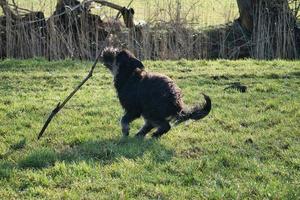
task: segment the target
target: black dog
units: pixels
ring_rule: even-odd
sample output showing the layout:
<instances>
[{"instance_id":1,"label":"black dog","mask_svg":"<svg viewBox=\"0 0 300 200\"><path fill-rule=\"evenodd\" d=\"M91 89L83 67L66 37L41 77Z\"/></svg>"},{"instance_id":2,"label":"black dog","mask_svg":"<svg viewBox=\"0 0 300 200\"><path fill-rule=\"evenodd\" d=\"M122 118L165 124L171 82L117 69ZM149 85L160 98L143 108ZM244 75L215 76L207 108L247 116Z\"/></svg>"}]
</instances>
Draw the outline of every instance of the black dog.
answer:
<instances>
[{"instance_id":1,"label":"black dog","mask_svg":"<svg viewBox=\"0 0 300 200\"><path fill-rule=\"evenodd\" d=\"M122 130L123 136L129 136L129 124L134 120L141 116L145 119L145 124L135 136L143 137L155 127L157 128L152 137L159 137L169 131L171 127L169 123L173 119L176 124L191 119L198 120L203 118L208 115L211 109L211 101L209 97L203 94L206 102L203 107L196 106L191 109L188 109L183 102L181 90L177 86L169 77L159 74L152 73L145 71L143 65L132 53L127 50L121 50L109 47L108 47L103 50L101 58L105 66L110 70L114 77L114 84L121 104L125 111L125 115L121 119Z\"/></svg>"}]
</instances>

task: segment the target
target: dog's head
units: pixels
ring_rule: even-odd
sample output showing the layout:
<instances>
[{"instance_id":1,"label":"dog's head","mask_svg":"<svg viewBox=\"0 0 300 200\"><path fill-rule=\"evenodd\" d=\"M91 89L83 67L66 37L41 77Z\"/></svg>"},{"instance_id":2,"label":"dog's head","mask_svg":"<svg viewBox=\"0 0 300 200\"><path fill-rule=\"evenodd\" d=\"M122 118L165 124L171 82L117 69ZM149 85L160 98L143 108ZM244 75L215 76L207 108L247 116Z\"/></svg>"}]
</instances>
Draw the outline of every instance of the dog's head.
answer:
<instances>
[{"instance_id":1,"label":"dog's head","mask_svg":"<svg viewBox=\"0 0 300 200\"><path fill-rule=\"evenodd\" d=\"M136 68L143 69L144 69L144 66L130 51L126 50L122 50L115 48L111 47L107 47L102 51L101 55L101 59L105 67L109 69L114 76L115 76L121 71L119 70L132 71L136 69Z\"/></svg>"}]
</instances>

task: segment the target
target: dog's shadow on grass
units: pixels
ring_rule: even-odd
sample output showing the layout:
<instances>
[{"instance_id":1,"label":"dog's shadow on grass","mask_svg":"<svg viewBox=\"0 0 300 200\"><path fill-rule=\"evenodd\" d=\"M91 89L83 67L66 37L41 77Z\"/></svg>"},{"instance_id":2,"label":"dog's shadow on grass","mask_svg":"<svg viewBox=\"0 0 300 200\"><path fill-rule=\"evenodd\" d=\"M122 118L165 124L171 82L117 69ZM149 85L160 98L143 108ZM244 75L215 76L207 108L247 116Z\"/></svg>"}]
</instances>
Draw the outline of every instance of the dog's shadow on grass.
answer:
<instances>
[{"instance_id":1,"label":"dog's shadow on grass","mask_svg":"<svg viewBox=\"0 0 300 200\"><path fill-rule=\"evenodd\" d=\"M110 164L119 160L123 158L130 159L136 159L141 158L145 156L144 160L145 159L149 159L153 162L160 163L165 162L171 159L173 155L173 151L162 144L159 140L149 139L142 140L135 138L128 138L121 141L117 139L89 140L78 143L68 145L60 150L56 150L48 148L40 148L35 150L29 154L19 161L19 167L24 168L42 168L50 166L55 164L55 162L70 162L70 163L83 161L90 162L99 162L102 164Z\"/></svg>"},{"instance_id":2,"label":"dog's shadow on grass","mask_svg":"<svg viewBox=\"0 0 300 200\"><path fill-rule=\"evenodd\" d=\"M173 153L170 149L168 149L157 140L150 139L142 140L134 138L127 138L124 140L114 139L96 140L92 140L77 144L59 153L62 160L68 161L81 160L94 160L99 161L103 163L110 163L122 157L130 159L135 159L141 157L146 153L153 159L157 162L163 162L168 160L172 157Z\"/></svg>"}]
</instances>

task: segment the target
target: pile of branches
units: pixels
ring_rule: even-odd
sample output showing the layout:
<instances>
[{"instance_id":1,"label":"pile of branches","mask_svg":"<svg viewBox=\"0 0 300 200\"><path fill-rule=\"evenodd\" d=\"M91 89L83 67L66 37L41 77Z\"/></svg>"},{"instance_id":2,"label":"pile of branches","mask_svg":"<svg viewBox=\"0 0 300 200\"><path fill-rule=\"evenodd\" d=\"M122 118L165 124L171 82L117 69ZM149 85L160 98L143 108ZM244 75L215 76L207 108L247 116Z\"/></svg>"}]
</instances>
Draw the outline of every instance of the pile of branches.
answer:
<instances>
[{"instance_id":1,"label":"pile of branches","mask_svg":"<svg viewBox=\"0 0 300 200\"><path fill-rule=\"evenodd\" d=\"M92 2L100 3L101 5L110 7L119 11L118 15L122 15L126 26L130 28L133 26L133 10L106 1L98 0L93 1L86 0L82 3L77 0L59 0L53 13L47 20L43 12L34 12L26 9L20 8L15 4L10 4L5 0L0 0L0 5L5 15L0 17L0 58L10 57L19 58L42 57L46 57L50 60L55 59L62 59L67 57L83 59L94 59L98 49L107 44L107 39L109 34L115 31L120 31L121 24L118 18L109 23L103 22L100 16L92 14L90 7Z\"/></svg>"},{"instance_id":2,"label":"pile of branches","mask_svg":"<svg viewBox=\"0 0 300 200\"><path fill-rule=\"evenodd\" d=\"M67 58L88 59L94 59L98 53L105 45L125 46L136 54L140 59L178 59L182 58L191 59L211 59L222 58L231 59L244 58L271 59L276 58L295 59L300 57L300 30L297 26L297 19L300 7L300 0L237 0L240 14L239 18L230 23L201 30L190 27L180 19L173 21L148 25L134 24L134 12L132 8L120 6L110 2L101 0L86 0L81 3L77 0L59 0L53 13L49 18L45 19L43 12L34 12L18 7L14 4L10 5L6 0L0 0L0 5L4 14L0 19L0 58L12 57L17 58L46 57L50 60ZM107 6L118 11L116 18L110 21L103 21L100 16L91 13L91 2ZM123 16L124 24L118 19ZM290 5L294 5L291 9Z\"/></svg>"}]
</instances>

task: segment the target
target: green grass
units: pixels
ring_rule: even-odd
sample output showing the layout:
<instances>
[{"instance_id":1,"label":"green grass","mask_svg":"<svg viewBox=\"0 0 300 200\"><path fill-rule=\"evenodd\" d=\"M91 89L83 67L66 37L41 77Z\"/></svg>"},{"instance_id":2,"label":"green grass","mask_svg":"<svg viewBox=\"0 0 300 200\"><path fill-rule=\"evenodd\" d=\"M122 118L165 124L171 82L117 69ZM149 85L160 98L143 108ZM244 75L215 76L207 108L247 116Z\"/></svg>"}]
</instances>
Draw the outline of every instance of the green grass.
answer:
<instances>
[{"instance_id":1,"label":"green grass","mask_svg":"<svg viewBox=\"0 0 300 200\"><path fill-rule=\"evenodd\" d=\"M159 140L146 139L142 141L134 139L133 135L142 123L141 119L133 123L130 138L126 141L120 142L121 133L119 122L122 112L113 88L111 75L99 64L94 76L65 107L52 122L41 140L37 141L36 137L45 119L54 106L65 97L86 74L92 63L71 61L48 62L42 59L25 60L5 60L0 63L0 199L181 199L298 199L300 195L300 120L300 61L256 61L252 60L230 61L225 60L215 61L168 61L144 62L148 70L164 73L173 78L183 90L185 102L191 104L202 101L201 92L205 92L212 97L213 107L211 114L203 120L173 127L170 132ZM227 85L238 80L249 87L247 93L240 93L234 90L223 90Z\"/></svg>"},{"instance_id":2,"label":"green grass","mask_svg":"<svg viewBox=\"0 0 300 200\"><path fill-rule=\"evenodd\" d=\"M238 16L238 10L236 0L225 0L220 1L210 0L182 0L181 3L181 17L192 21L199 24L201 26L206 26L210 25L223 24L234 19ZM135 20L139 20L154 21L160 20L164 21L170 19L170 14L174 19L176 14L172 13L176 10L176 1L172 0L134 0L130 6L135 9ZM38 11L43 11L46 16L50 16L55 9L56 4L57 0L14 0L20 7ZM103 17L108 16L116 17L118 11L104 7L100 7L102 8L93 9L93 12ZM127 6L131 0L117 0L113 1L110 1L122 6ZM9 0L10 4L13 0ZM2 12L1 8L0 12Z\"/></svg>"}]
</instances>

